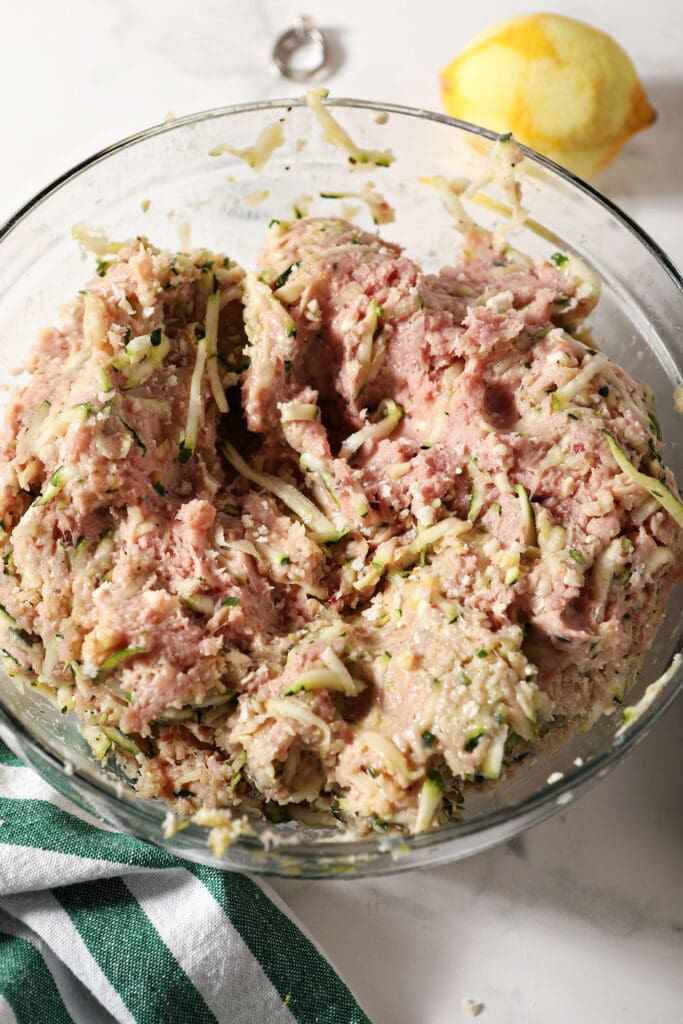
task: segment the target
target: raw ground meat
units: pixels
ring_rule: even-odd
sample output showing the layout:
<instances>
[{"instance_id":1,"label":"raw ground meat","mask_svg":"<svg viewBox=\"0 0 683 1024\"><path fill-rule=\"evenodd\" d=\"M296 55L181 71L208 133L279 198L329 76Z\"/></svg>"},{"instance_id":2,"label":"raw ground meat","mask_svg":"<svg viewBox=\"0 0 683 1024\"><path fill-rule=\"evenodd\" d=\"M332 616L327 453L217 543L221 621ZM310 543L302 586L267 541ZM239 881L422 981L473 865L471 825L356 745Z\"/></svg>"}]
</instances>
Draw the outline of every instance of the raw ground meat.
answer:
<instances>
[{"instance_id":1,"label":"raw ground meat","mask_svg":"<svg viewBox=\"0 0 683 1024\"><path fill-rule=\"evenodd\" d=\"M537 263L477 230L456 265L429 276L398 247L343 221L308 218L270 229L257 272L245 274L230 258L200 250L188 255L158 251L143 238L125 244L62 312L62 327L43 330L30 358L28 382L13 397L0 447L1 593L5 668L14 681L39 687L79 717L96 756L122 758L143 796L164 798L179 815L227 807L247 816L420 832L461 813L462 793L483 779L498 779L557 729L577 728L622 702L659 624L683 554L680 527L661 503L616 464L605 429L634 466L676 493L647 389L576 335L598 297L593 281L565 256Z\"/></svg>"}]
</instances>

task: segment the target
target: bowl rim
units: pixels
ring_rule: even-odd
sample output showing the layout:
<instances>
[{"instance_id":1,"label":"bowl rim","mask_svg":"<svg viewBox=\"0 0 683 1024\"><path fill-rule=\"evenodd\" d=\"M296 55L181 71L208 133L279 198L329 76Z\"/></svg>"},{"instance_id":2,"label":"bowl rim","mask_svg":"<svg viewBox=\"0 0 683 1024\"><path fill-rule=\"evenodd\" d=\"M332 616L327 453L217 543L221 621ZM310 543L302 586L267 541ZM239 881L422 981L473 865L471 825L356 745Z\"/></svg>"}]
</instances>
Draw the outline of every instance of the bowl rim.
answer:
<instances>
[{"instance_id":1,"label":"bowl rim","mask_svg":"<svg viewBox=\"0 0 683 1024\"><path fill-rule=\"evenodd\" d=\"M299 96L291 98L277 98L216 107L186 115L142 129L104 147L70 167L33 195L0 225L0 242L35 208L62 186L79 176L83 172L116 153L155 136L172 132L177 128L234 114L306 107L306 98ZM654 239L615 203L585 180L543 154L518 142L525 156L554 173L597 202L620 221L648 250L667 271L679 289L683 292L683 274ZM479 125L423 108L384 102L329 96L323 100L326 106L375 111L379 113L397 114L456 127L494 142L500 138L500 134Z\"/></svg>"},{"instance_id":2,"label":"bowl rim","mask_svg":"<svg viewBox=\"0 0 683 1024\"><path fill-rule=\"evenodd\" d=\"M666 672L672 672L660 703L647 708L625 731L615 736L608 748L580 765L560 779L509 805L420 834L397 836L397 842L408 847L411 854L441 846L447 860L448 839L482 834L504 824L517 823L517 832L525 827L524 818L545 807L547 814L538 815L530 825L547 817L598 778L610 771L645 735L673 703L683 686L683 636ZM77 163L39 190L0 226L0 246L10 233L48 198L89 169L117 153L153 137L191 125L238 114L306 107L306 99L299 96L220 106L157 124L122 138ZM326 863L375 861L381 874L412 867L410 855L401 858L402 863L391 856L392 842L381 836L350 840L342 833L332 839L287 843L270 850L270 857L282 862L281 868L251 864L238 866L254 873L291 874L293 866L313 859L323 870ZM82 790L114 806L123 800L138 820L160 826L166 810L160 804L139 798L131 791L121 789L103 773L89 776L78 771L68 760L42 744L16 716L0 703L0 721L16 738L21 751L26 746L40 763L56 769L68 784L72 778ZM659 245L624 211L594 187L544 155L520 144L525 155L604 208L648 250L683 295L683 276ZM433 111L397 104L329 96L325 105L399 115L443 124L495 142L500 133ZM258 832L239 836L223 857L215 859L215 867L236 868L229 851L236 848L247 854L265 849ZM178 856L188 855L191 840L200 841L206 838L206 828L192 824L179 835L184 841L173 849ZM158 841L127 823L124 831L168 851L160 832Z\"/></svg>"}]
</instances>

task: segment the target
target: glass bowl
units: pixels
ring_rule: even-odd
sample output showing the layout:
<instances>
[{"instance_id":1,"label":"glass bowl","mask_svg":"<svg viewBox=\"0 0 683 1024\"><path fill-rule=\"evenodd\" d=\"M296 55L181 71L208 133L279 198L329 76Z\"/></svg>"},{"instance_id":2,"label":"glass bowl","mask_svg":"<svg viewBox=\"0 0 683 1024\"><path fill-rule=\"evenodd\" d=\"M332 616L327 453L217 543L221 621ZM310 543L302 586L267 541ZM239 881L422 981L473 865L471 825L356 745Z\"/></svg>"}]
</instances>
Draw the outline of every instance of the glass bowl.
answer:
<instances>
[{"instance_id":1,"label":"glass bowl","mask_svg":"<svg viewBox=\"0 0 683 1024\"><path fill-rule=\"evenodd\" d=\"M160 246L184 249L190 244L219 249L252 266L270 218L291 215L293 204L314 213L339 214L343 201L320 198L320 193L359 192L370 179L396 209L396 222L382 226L384 236L399 241L430 270L448 262L458 249L458 236L437 195L422 179L438 172L448 177L481 178L495 136L483 129L420 110L347 100L334 100L333 109L358 145L393 150L397 160L388 168L352 166L343 152L322 140L318 124L302 102L283 100L213 110L156 127L103 150L50 185L7 222L0 236L0 383L9 384L12 368L21 365L39 327L54 322L60 305L92 272L92 258L85 260L70 232L77 221L100 227L115 239L144 234ZM161 834L166 807L137 798L112 764L102 769L80 736L74 716L63 716L35 690L17 690L6 677L0 680L0 736L64 796L121 829L191 860L250 872L309 877L364 876L459 859L507 839L550 816L617 764L657 721L683 684L683 668L675 656L682 646L683 587L678 589L628 702L639 700L648 685L671 667L666 684L629 731L618 733L621 715L607 716L544 759L525 761L510 778L481 792L469 792L463 820L418 836L356 839L288 824L256 826L254 835L241 836L218 861L207 847L207 831L193 824L167 840ZM590 321L597 342L633 374L647 381L656 395L669 460L680 481L683 477L683 448L672 393L683 377L682 280L664 254L632 221L590 187L541 156L528 151L519 172L532 222L514 232L514 245L537 256L559 249L580 254L602 277L603 295ZM281 120L287 141L258 172L228 153L209 154L226 142L237 149L252 145L262 128ZM482 224L492 225L501 215L489 208L471 207ZM360 204L360 225L373 228L369 212ZM562 773L555 785L547 782L551 773Z\"/></svg>"}]
</instances>

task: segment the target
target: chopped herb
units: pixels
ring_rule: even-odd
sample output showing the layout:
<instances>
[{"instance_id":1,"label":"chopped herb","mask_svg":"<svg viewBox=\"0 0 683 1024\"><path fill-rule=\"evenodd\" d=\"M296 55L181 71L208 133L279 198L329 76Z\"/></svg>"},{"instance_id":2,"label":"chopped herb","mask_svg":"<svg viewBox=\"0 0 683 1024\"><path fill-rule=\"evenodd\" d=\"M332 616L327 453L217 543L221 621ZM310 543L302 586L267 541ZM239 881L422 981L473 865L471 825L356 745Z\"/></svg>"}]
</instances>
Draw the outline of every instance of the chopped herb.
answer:
<instances>
[{"instance_id":1,"label":"chopped herb","mask_svg":"<svg viewBox=\"0 0 683 1024\"><path fill-rule=\"evenodd\" d=\"M481 738L484 734L484 729L472 734L466 738L464 749L465 751L470 752L474 750L477 746Z\"/></svg>"},{"instance_id":2,"label":"chopped herb","mask_svg":"<svg viewBox=\"0 0 683 1024\"><path fill-rule=\"evenodd\" d=\"M271 218L270 222L269 220L268 228L271 228L275 225L279 225L280 221L276 218Z\"/></svg>"},{"instance_id":3,"label":"chopped herb","mask_svg":"<svg viewBox=\"0 0 683 1024\"><path fill-rule=\"evenodd\" d=\"M119 415L119 419L124 427L131 435L137 447L139 447L144 455L147 451L147 447L134 428Z\"/></svg>"},{"instance_id":4,"label":"chopped herb","mask_svg":"<svg viewBox=\"0 0 683 1024\"><path fill-rule=\"evenodd\" d=\"M586 560L582 553L575 549L569 549L569 555L577 564L582 565L586 565Z\"/></svg>"},{"instance_id":5,"label":"chopped herb","mask_svg":"<svg viewBox=\"0 0 683 1024\"><path fill-rule=\"evenodd\" d=\"M507 142L511 140L512 138L512 132L507 132L507 133L500 135L498 141L501 142Z\"/></svg>"},{"instance_id":6,"label":"chopped herb","mask_svg":"<svg viewBox=\"0 0 683 1024\"><path fill-rule=\"evenodd\" d=\"M374 767L370 766L366 766L366 770L367 772L371 777L372 778L376 778L379 774L379 772Z\"/></svg>"},{"instance_id":7,"label":"chopped herb","mask_svg":"<svg viewBox=\"0 0 683 1024\"><path fill-rule=\"evenodd\" d=\"M485 648L483 648L477 651L477 657L481 658L485 658L486 657L490 654L490 650Z\"/></svg>"},{"instance_id":8,"label":"chopped herb","mask_svg":"<svg viewBox=\"0 0 683 1024\"><path fill-rule=\"evenodd\" d=\"M579 421L580 417L577 415L571 412L568 413L568 418L573 419L571 420Z\"/></svg>"},{"instance_id":9,"label":"chopped herb","mask_svg":"<svg viewBox=\"0 0 683 1024\"><path fill-rule=\"evenodd\" d=\"M104 277L109 267L113 261L97 260L96 267L96 272L99 277Z\"/></svg>"},{"instance_id":10,"label":"chopped herb","mask_svg":"<svg viewBox=\"0 0 683 1024\"><path fill-rule=\"evenodd\" d=\"M293 364L291 360L284 360L284 369L286 374L290 374L292 367Z\"/></svg>"},{"instance_id":11,"label":"chopped herb","mask_svg":"<svg viewBox=\"0 0 683 1024\"><path fill-rule=\"evenodd\" d=\"M293 271L295 269L299 266L301 261L296 261L287 268L277 277L273 283L273 290L277 290L284 285Z\"/></svg>"},{"instance_id":12,"label":"chopped herb","mask_svg":"<svg viewBox=\"0 0 683 1024\"><path fill-rule=\"evenodd\" d=\"M167 490L161 482L157 480L153 482L153 487L156 492L161 496L167 496Z\"/></svg>"},{"instance_id":13,"label":"chopped herb","mask_svg":"<svg viewBox=\"0 0 683 1024\"><path fill-rule=\"evenodd\" d=\"M433 747L436 741L436 736L428 730L422 733L422 740L425 747L429 748Z\"/></svg>"},{"instance_id":14,"label":"chopped herb","mask_svg":"<svg viewBox=\"0 0 683 1024\"><path fill-rule=\"evenodd\" d=\"M150 332L150 342L153 347L157 347L161 344L162 336L162 328L156 328Z\"/></svg>"},{"instance_id":15,"label":"chopped herb","mask_svg":"<svg viewBox=\"0 0 683 1024\"><path fill-rule=\"evenodd\" d=\"M192 447L186 446L184 440L180 441L179 446L178 461L182 464L186 464L192 457L194 450Z\"/></svg>"},{"instance_id":16,"label":"chopped herb","mask_svg":"<svg viewBox=\"0 0 683 1024\"><path fill-rule=\"evenodd\" d=\"M296 219L302 219L303 215L300 209L297 205L293 205L293 211Z\"/></svg>"},{"instance_id":17,"label":"chopped herb","mask_svg":"<svg viewBox=\"0 0 683 1024\"><path fill-rule=\"evenodd\" d=\"M555 252L551 254L550 259L555 265L556 267L560 268L566 265L569 261L567 256L559 252Z\"/></svg>"},{"instance_id":18,"label":"chopped herb","mask_svg":"<svg viewBox=\"0 0 683 1024\"><path fill-rule=\"evenodd\" d=\"M553 304L559 308L563 308L570 304L570 298L565 295L560 295L554 300Z\"/></svg>"},{"instance_id":19,"label":"chopped herb","mask_svg":"<svg viewBox=\"0 0 683 1024\"><path fill-rule=\"evenodd\" d=\"M222 607L235 607L240 605L240 597L232 596L225 599L222 603Z\"/></svg>"},{"instance_id":20,"label":"chopped herb","mask_svg":"<svg viewBox=\"0 0 683 1024\"><path fill-rule=\"evenodd\" d=\"M279 564L282 565L288 565L292 562L290 556L286 555L282 555L279 560Z\"/></svg>"},{"instance_id":21,"label":"chopped herb","mask_svg":"<svg viewBox=\"0 0 683 1024\"><path fill-rule=\"evenodd\" d=\"M527 362L523 362L522 364L523 368L528 369L532 368L531 367L531 363Z\"/></svg>"}]
</instances>

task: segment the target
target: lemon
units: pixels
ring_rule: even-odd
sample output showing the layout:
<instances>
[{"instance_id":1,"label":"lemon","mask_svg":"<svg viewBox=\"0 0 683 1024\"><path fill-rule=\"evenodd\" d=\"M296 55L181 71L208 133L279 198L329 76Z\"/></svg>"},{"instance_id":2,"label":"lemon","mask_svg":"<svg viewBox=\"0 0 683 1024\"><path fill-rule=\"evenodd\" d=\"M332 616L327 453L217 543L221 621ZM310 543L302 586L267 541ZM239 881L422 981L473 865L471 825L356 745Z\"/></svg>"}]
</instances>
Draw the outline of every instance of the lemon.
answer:
<instances>
[{"instance_id":1,"label":"lemon","mask_svg":"<svg viewBox=\"0 0 683 1024\"><path fill-rule=\"evenodd\" d=\"M500 23L479 34L441 74L442 97L447 113L502 133L512 131L520 141L554 159L580 176L587 177L609 163L633 134L651 124L656 116L629 57L610 35L574 19L549 13L517 17Z\"/></svg>"}]
</instances>

